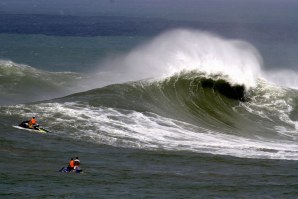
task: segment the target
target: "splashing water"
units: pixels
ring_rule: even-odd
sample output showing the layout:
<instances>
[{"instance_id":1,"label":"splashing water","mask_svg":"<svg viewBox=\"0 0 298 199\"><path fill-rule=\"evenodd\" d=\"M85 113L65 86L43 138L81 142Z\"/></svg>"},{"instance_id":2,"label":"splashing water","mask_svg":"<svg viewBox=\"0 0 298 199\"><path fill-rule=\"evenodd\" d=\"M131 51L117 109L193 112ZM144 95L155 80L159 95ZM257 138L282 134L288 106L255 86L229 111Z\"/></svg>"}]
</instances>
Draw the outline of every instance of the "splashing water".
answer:
<instances>
[{"instance_id":1,"label":"splashing water","mask_svg":"<svg viewBox=\"0 0 298 199\"><path fill-rule=\"evenodd\" d=\"M221 75L226 76L229 81L234 84L243 84L248 88L255 86L257 78L260 77L262 61L261 57L256 49L247 42L236 40L228 40L207 32L203 32L194 30L173 30L162 34L151 41L133 50L129 53L112 60L107 60L103 65L104 70L112 71L114 78L119 82L132 81L149 78L162 78L171 76L182 71L196 70L211 75ZM107 74L98 73L103 79Z\"/></svg>"}]
</instances>

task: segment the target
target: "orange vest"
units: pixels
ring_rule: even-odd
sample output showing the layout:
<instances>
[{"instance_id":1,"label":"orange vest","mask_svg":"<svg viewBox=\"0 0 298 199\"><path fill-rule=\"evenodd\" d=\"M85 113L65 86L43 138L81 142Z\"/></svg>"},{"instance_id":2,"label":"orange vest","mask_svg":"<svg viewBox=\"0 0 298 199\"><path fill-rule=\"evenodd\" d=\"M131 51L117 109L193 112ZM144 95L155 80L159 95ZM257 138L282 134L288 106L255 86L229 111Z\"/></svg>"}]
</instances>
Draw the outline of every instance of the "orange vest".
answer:
<instances>
[{"instance_id":1,"label":"orange vest","mask_svg":"<svg viewBox=\"0 0 298 199\"><path fill-rule=\"evenodd\" d=\"M35 119L32 118L29 122L29 125L35 125L37 123Z\"/></svg>"},{"instance_id":2,"label":"orange vest","mask_svg":"<svg viewBox=\"0 0 298 199\"><path fill-rule=\"evenodd\" d=\"M70 168L71 167L74 167L74 160L71 160L69 163Z\"/></svg>"}]
</instances>

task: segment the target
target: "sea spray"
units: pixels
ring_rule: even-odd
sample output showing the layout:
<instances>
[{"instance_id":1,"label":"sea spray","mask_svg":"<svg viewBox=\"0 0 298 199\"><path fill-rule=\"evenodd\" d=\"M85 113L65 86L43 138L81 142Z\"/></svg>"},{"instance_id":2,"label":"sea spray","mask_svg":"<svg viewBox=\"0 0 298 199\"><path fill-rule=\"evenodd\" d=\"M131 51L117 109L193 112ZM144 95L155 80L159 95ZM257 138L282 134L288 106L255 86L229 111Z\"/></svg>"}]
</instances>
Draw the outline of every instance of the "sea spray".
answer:
<instances>
[{"instance_id":1,"label":"sea spray","mask_svg":"<svg viewBox=\"0 0 298 199\"><path fill-rule=\"evenodd\" d=\"M263 77L267 80L280 86L294 89L298 89L298 75L295 71L291 70L286 70L282 69L284 70L276 70L264 71L263 73Z\"/></svg>"},{"instance_id":2,"label":"sea spray","mask_svg":"<svg viewBox=\"0 0 298 199\"><path fill-rule=\"evenodd\" d=\"M183 71L197 70L197 71L212 75L218 75L226 76L231 84L238 84L245 85L246 88L255 87L257 79L261 73L262 60L257 50L251 45L245 41L225 39L209 32L204 32L196 30L179 29L166 32L158 36L145 44L136 48L130 52L121 56L117 57L112 60L108 60L102 64L98 76L92 78L98 83L98 79L108 79L109 83L123 82L151 78L164 78ZM111 76L106 72L110 70Z\"/></svg>"}]
</instances>

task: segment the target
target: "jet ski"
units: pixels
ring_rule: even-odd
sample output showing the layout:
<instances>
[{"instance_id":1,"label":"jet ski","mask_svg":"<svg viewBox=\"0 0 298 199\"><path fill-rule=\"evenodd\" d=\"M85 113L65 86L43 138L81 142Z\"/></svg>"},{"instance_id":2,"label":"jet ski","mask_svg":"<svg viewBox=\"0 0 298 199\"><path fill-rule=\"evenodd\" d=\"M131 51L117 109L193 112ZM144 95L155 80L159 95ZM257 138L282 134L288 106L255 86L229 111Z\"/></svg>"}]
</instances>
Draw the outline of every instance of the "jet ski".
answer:
<instances>
[{"instance_id":1,"label":"jet ski","mask_svg":"<svg viewBox=\"0 0 298 199\"><path fill-rule=\"evenodd\" d=\"M75 169L71 169L68 167L62 167L59 171L59 172L66 173L80 173L84 170L80 169L80 167L76 167Z\"/></svg>"},{"instance_id":2,"label":"jet ski","mask_svg":"<svg viewBox=\"0 0 298 199\"><path fill-rule=\"evenodd\" d=\"M32 132L43 133L48 133L49 131L45 129L40 127L38 124L33 126L33 128L29 128L29 121L24 121L17 126L12 126L19 129L27 130Z\"/></svg>"}]
</instances>

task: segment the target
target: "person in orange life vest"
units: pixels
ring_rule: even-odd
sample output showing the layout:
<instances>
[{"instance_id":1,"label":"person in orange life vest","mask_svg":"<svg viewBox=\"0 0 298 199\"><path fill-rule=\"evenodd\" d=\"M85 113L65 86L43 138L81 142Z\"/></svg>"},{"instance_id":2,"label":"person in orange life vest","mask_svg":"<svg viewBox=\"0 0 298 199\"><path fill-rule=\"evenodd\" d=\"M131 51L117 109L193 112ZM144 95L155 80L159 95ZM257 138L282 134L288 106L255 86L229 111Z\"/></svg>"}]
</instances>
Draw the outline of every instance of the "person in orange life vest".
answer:
<instances>
[{"instance_id":1,"label":"person in orange life vest","mask_svg":"<svg viewBox=\"0 0 298 199\"><path fill-rule=\"evenodd\" d=\"M38 127L37 123L37 119L36 121L35 117L31 117L33 118L30 120L29 119L28 127L30 128L34 128Z\"/></svg>"},{"instance_id":2,"label":"person in orange life vest","mask_svg":"<svg viewBox=\"0 0 298 199\"><path fill-rule=\"evenodd\" d=\"M68 169L71 170L75 169L74 168L74 165L75 163L73 159L72 157L69 163Z\"/></svg>"}]
</instances>

